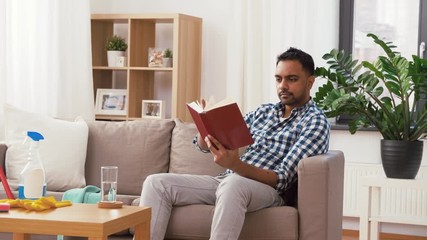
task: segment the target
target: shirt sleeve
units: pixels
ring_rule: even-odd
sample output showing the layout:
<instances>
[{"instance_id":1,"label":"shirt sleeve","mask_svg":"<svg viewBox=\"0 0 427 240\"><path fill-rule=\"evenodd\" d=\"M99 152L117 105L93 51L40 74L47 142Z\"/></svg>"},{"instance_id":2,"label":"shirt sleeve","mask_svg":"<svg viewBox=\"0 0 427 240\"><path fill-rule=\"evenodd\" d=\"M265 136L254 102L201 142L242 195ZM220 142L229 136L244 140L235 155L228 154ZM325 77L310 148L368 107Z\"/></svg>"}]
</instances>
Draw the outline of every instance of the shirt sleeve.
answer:
<instances>
[{"instance_id":1,"label":"shirt sleeve","mask_svg":"<svg viewBox=\"0 0 427 240\"><path fill-rule=\"evenodd\" d=\"M253 120L254 122L255 116L261 107L255 110L256 111L251 111L246 114L243 116L244 120L246 123L249 129L250 130L251 130L250 125L251 127Z\"/></svg>"},{"instance_id":2,"label":"shirt sleeve","mask_svg":"<svg viewBox=\"0 0 427 240\"><path fill-rule=\"evenodd\" d=\"M196 135L193 139L193 143L195 146L196 150L200 151L204 153L210 153L210 150L205 150L200 147L198 143L198 135Z\"/></svg>"},{"instance_id":3,"label":"shirt sleeve","mask_svg":"<svg viewBox=\"0 0 427 240\"><path fill-rule=\"evenodd\" d=\"M330 127L326 118L323 115L319 114L312 117L309 122L302 127L301 133L295 143L286 155L281 164L277 166L274 170L278 176L278 180L276 188L279 192L282 192L288 188L297 178L297 168L298 164L301 159L320 154L322 154L328 151L329 143L329 131Z\"/></svg>"}]
</instances>

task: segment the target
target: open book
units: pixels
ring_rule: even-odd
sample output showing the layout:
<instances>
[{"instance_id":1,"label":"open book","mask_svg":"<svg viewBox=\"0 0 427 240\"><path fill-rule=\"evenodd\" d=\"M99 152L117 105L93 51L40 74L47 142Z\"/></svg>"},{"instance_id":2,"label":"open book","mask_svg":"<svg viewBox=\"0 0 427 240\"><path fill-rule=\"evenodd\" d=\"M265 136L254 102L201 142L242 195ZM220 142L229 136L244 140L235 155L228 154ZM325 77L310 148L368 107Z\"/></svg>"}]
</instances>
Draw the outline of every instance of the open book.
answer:
<instances>
[{"instance_id":1,"label":"open book","mask_svg":"<svg viewBox=\"0 0 427 240\"><path fill-rule=\"evenodd\" d=\"M222 101L214 104L212 98L207 103L204 108L198 101L189 103L187 105L188 109L203 139L209 134L219 141L225 148L233 150L242 147L252 144L253 140L248 128L236 103L228 99Z\"/></svg>"}]
</instances>

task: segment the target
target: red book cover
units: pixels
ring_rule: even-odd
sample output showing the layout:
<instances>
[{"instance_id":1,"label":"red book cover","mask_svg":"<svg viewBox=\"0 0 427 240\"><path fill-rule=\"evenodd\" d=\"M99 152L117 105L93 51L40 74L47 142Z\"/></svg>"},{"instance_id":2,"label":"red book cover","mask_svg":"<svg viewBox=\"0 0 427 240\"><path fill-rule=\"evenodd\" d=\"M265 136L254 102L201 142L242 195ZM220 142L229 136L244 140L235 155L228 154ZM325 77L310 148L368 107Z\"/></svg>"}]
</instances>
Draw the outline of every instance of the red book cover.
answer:
<instances>
[{"instance_id":1,"label":"red book cover","mask_svg":"<svg viewBox=\"0 0 427 240\"><path fill-rule=\"evenodd\" d=\"M0 167L0 179L2 183L5 190L6 194L9 199L15 199L13 193L12 193L8 183L2 167Z\"/></svg>"},{"instance_id":2,"label":"red book cover","mask_svg":"<svg viewBox=\"0 0 427 240\"><path fill-rule=\"evenodd\" d=\"M203 138L209 134L218 140L225 148L233 150L242 147L252 144L253 140L249 130L236 103L229 103L215 107L202 109L198 103L193 102L187 105L189 111L200 133Z\"/></svg>"}]
</instances>

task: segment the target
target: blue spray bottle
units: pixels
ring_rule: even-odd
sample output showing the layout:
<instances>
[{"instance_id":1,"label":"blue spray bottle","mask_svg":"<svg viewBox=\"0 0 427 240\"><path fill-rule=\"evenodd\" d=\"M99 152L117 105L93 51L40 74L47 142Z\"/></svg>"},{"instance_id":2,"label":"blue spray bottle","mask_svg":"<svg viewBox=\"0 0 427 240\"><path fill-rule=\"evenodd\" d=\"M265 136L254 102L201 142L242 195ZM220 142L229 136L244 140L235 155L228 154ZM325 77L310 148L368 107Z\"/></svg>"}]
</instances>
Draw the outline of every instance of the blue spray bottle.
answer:
<instances>
[{"instance_id":1,"label":"blue spray bottle","mask_svg":"<svg viewBox=\"0 0 427 240\"><path fill-rule=\"evenodd\" d=\"M18 191L18 195L19 199L36 199L46 195L46 191L45 172L40 158L39 149L39 141L45 139L40 133L28 131L27 136L24 143L30 140L30 146L28 156L28 162L20 174L19 184Z\"/></svg>"}]
</instances>

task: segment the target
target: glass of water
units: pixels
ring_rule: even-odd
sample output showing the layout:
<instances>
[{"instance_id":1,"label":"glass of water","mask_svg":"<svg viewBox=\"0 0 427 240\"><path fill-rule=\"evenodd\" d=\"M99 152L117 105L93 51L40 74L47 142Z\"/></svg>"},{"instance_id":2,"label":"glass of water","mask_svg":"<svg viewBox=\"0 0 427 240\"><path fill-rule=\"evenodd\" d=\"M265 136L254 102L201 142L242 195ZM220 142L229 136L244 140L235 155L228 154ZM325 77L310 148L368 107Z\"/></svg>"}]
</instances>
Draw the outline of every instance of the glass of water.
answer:
<instances>
[{"instance_id":1,"label":"glass of water","mask_svg":"<svg viewBox=\"0 0 427 240\"><path fill-rule=\"evenodd\" d=\"M117 187L118 171L118 167L116 166L102 166L101 169L101 202L116 202L117 200Z\"/></svg>"}]
</instances>

